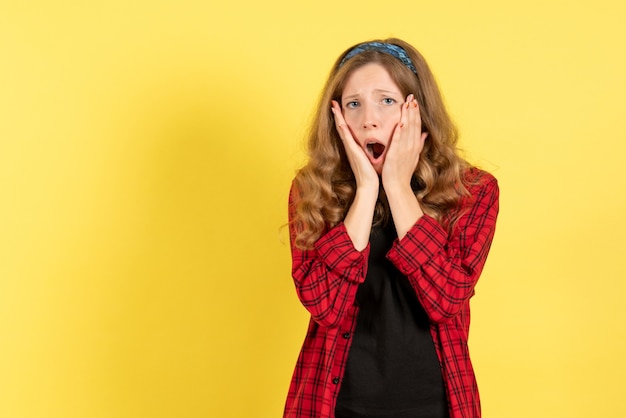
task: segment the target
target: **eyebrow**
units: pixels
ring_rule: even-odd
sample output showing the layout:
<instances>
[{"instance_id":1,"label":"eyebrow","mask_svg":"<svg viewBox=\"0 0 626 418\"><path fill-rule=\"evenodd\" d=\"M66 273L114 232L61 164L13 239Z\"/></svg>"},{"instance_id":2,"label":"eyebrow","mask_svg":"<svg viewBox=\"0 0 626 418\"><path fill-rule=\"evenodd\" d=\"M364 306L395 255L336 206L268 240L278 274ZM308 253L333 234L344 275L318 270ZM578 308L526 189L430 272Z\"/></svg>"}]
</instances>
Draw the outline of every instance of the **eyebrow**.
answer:
<instances>
[{"instance_id":1,"label":"eyebrow","mask_svg":"<svg viewBox=\"0 0 626 418\"><path fill-rule=\"evenodd\" d=\"M375 88L374 93L379 93L391 95L396 95L400 96L403 94L400 92L395 92L387 90L381 89L376 89ZM342 96L342 100L356 98L360 96L360 94L359 93L355 93L347 96Z\"/></svg>"}]
</instances>

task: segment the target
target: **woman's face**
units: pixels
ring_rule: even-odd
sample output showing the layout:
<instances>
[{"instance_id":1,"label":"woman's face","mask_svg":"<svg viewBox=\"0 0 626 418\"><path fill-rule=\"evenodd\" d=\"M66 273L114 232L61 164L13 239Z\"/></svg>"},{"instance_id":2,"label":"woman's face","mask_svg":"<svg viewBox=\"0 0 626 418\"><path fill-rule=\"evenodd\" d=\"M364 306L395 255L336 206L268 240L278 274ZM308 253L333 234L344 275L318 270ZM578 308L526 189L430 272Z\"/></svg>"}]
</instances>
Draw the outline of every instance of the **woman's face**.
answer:
<instances>
[{"instance_id":1,"label":"woman's face","mask_svg":"<svg viewBox=\"0 0 626 418\"><path fill-rule=\"evenodd\" d=\"M387 71L382 65L375 63L369 63L355 70L348 78L341 97L341 105L344 118L358 144L363 148L376 171L381 174L387 150L389 146L393 132L401 117L401 107L405 100L404 96Z\"/></svg>"}]
</instances>

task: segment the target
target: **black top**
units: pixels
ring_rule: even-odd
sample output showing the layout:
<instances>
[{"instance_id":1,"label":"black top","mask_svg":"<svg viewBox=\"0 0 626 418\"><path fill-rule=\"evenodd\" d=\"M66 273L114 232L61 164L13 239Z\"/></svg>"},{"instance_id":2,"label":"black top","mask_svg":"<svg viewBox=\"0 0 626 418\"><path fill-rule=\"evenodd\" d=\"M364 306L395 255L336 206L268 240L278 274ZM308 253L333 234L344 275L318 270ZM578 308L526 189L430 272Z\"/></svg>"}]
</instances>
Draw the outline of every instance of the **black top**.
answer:
<instances>
[{"instance_id":1,"label":"black top","mask_svg":"<svg viewBox=\"0 0 626 418\"><path fill-rule=\"evenodd\" d=\"M440 364L435 351L427 317L407 278L385 257L397 235L393 223L389 222L387 226L373 229L370 238L370 250L368 272L364 283L360 285L357 295L357 302L360 308L355 331L337 401L336 418L384 417L389 418L448 418L448 408Z\"/></svg>"}]
</instances>

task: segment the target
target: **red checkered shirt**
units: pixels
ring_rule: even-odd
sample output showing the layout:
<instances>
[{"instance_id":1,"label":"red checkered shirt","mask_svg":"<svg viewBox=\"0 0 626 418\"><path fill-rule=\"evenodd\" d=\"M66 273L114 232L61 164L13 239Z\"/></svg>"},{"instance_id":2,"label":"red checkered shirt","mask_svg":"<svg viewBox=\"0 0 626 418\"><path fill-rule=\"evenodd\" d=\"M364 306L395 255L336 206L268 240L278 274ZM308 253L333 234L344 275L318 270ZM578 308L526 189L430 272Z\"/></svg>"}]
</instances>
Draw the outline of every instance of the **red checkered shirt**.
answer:
<instances>
[{"instance_id":1,"label":"red checkered shirt","mask_svg":"<svg viewBox=\"0 0 626 418\"><path fill-rule=\"evenodd\" d=\"M467 345L470 320L470 299L487 257L494 233L499 204L499 191L496 179L484 171L473 169L468 172L470 196L462 201L460 209L463 213L450 235L437 221L426 215L422 216L403 238L395 241L386 257L407 277L430 320L431 334L442 369L451 418L477 418L481 416L479 395ZM299 299L311 315L308 331L292 378L283 417L296 418L332 418L358 314L355 298L359 284L365 280L368 266L369 245L361 253L355 249L342 222L329 230L317 240L312 250L300 250L293 245L296 231L291 226L292 258L292 273ZM290 221L294 218L293 188L289 206Z\"/></svg>"}]
</instances>

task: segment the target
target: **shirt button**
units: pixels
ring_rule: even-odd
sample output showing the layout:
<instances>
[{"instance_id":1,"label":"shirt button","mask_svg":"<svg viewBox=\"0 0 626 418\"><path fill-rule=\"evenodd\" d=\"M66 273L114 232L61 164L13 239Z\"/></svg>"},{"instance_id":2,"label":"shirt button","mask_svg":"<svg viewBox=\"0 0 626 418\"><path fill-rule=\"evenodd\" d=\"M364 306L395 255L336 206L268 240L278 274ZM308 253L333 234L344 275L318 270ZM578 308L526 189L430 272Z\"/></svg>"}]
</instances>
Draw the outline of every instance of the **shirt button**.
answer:
<instances>
[{"instance_id":1,"label":"shirt button","mask_svg":"<svg viewBox=\"0 0 626 418\"><path fill-rule=\"evenodd\" d=\"M340 380L338 377L334 377L336 378L333 378L332 382L335 384L338 384Z\"/></svg>"},{"instance_id":2,"label":"shirt button","mask_svg":"<svg viewBox=\"0 0 626 418\"><path fill-rule=\"evenodd\" d=\"M347 332L343 334L343 338L346 339L350 338L350 334L351 333Z\"/></svg>"}]
</instances>

